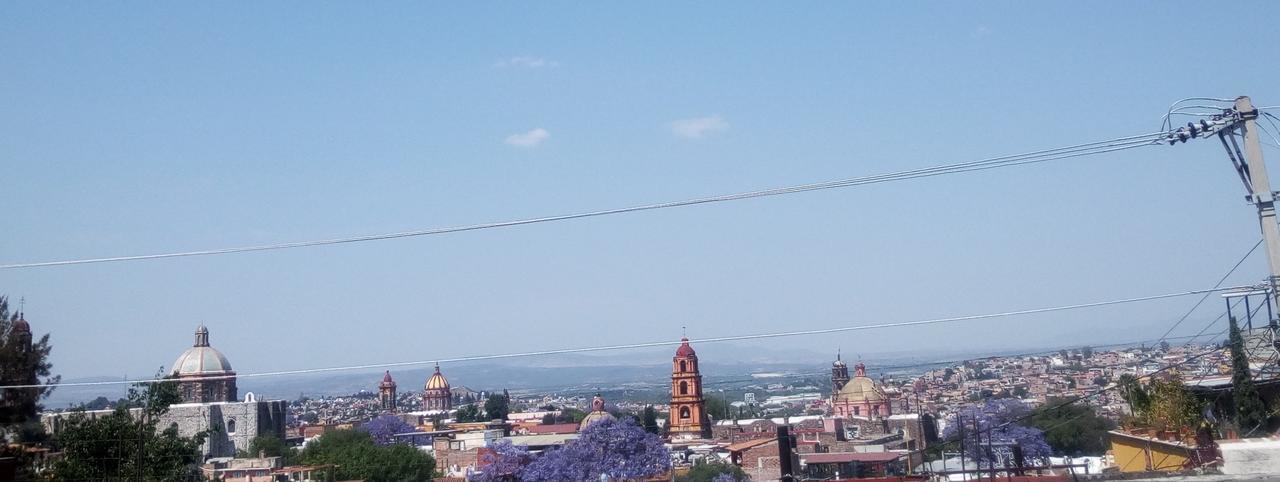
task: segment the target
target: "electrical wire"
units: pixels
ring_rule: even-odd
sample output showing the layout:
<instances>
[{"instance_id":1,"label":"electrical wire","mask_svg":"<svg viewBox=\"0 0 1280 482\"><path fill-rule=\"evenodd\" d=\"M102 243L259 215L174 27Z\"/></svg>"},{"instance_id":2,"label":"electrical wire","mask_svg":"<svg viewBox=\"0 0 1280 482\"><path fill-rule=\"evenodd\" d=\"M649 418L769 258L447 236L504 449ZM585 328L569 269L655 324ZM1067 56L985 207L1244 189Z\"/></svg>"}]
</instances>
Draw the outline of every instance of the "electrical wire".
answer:
<instances>
[{"instance_id":1,"label":"electrical wire","mask_svg":"<svg viewBox=\"0 0 1280 482\"><path fill-rule=\"evenodd\" d=\"M913 179L1037 163L1099 154L1158 144L1167 133L1159 132L1122 137L1108 140L960 163L807 184L627 207L504 221L328 239L191 251L40 262L25 262L0 265L0 270L142 260L213 255L298 248L435 235L561 221L705 204L725 202Z\"/></svg>"},{"instance_id":2,"label":"electrical wire","mask_svg":"<svg viewBox=\"0 0 1280 482\"><path fill-rule=\"evenodd\" d=\"M1166 116L1162 119L1167 122L1169 116L1175 111L1175 107L1184 102L1195 100L1214 102L1222 102L1233 103L1235 99L1228 99L1208 97L1189 97L1180 99L1171 104L1167 110ZM1162 129L1173 126L1162 123Z\"/></svg>"},{"instance_id":3,"label":"electrical wire","mask_svg":"<svg viewBox=\"0 0 1280 482\"><path fill-rule=\"evenodd\" d=\"M829 328L703 338L689 341L700 343L711 343L835 333L962 322L986 319L1064 311L1158 300L1242 288L1238 287L1214 288L1094 302L1046 307L982 314L909 321L847 326ZM680 345L683 341L656 341L650 342L483 355L476 355L413 361L302 369L207 377L201 380L267 377L307 374L448 363L592 352ZM174 380L167 378L111 381L0 385L0 389L124 385L162 383Z\"/></svg>"},{"instance_id":4,"label":"electrical wire","mask_svg":"<svg viewBox=\"0 0 1280 482\"><path fill-rule=\"evenodd\" d=\"M1219 287L1253 254L1262 243L1263 239L1259 239L1247 253L1237 262L1233 266L1215 285L1215 288ZM1212 293L1205 293L1181 318L1161 336L1160 341L1162 341L1189 317Z\"/></svg>"}]
</instances>

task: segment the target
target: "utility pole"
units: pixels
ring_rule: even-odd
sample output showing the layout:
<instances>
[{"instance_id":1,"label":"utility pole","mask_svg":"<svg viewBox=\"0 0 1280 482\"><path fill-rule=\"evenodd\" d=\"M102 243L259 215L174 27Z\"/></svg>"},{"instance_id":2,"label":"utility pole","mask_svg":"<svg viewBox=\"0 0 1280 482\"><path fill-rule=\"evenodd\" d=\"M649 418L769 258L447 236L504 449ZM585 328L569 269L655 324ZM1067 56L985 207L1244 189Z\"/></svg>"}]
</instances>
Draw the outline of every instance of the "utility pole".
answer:
<instances>
[{"instance_id":1,"label":"utility pole","mask_svg":"<svg viewBox=\"0 0 1280 482\"><path fill-rule=\"evenodd\" d=\"M1270 291L1269 302L1280 306L1280 290L1276 289L1280 281L1280 228L1277 224L1275 205L1276 192L1272 190L1263 157L1257 121L1259 112L1247 96L1236 97L1233 107L1226 108L1220 113L1171 131L1163 136L1162 141L1172 144L1198 138L1205 138L1216 134L1224 148L1247 192L1246 200L1256 207L1269 265L1269 274L1266 285ZM1238 132L1243 139L1243 150L1235 137ZM1274 326L1274 320L1269 320L1269 325Z\"/></svg>"},{"instance_id":2,"label":"utility pole","mask_svg":"<svg viewBox=\"0 0 1280 482\"><path fill-rule=\"evenodd\" d=\"M1250 183L1250 200L1257 208L1260 225L1266 247L1269 266L1268 286L1271 290L1272 301L1280 304L1280 292L1277 292L1277 282L1280 278L1280 227L1277 223L1275 208L1275 193L1271 189L1262 151L1257 124L1258 112L1247 95L1236 98L1235 109L1240 117L1240 129L1243 139L1243 159Z\"/></svg>"}]
</instances>

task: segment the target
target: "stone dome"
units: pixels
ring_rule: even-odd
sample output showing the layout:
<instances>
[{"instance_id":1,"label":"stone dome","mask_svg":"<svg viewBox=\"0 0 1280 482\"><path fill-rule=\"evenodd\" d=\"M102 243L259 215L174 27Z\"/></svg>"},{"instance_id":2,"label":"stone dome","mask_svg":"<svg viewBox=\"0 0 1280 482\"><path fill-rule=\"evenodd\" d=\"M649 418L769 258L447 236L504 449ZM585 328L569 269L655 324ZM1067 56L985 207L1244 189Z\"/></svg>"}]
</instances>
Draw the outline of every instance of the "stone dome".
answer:
<instances>
[{"instance_id":1,"label":"stone dome","mask_svg":"<svg viewBox=\"0 0 1280 482\"><path fill-rule=\"evenodd\" d=\"M171 373L178 376L201 375L217 375L234 374L233 368L226 357L219 351L208 344L208 330L204 325L200 325L195 334L195 343L180 355L171 366Z\"/></svg>"}]
</instances>

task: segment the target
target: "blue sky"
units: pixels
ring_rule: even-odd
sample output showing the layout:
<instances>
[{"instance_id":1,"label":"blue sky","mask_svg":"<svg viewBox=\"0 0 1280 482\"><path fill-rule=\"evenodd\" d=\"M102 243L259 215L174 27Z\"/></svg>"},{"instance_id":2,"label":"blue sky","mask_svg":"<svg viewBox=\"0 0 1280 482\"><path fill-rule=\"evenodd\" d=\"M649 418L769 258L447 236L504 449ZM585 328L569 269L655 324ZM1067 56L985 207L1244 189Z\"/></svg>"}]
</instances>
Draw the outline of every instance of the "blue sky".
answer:
<instances>
[{"instance_id":1,"label":"blue sky","mask_svg":"<svg viewBox=\"0 0 1280 482\"><path fill-rule=\"evenodd\" d=\"M291 241L520 218L733 192L940 164L1152 132L1168 104L1182 97L1251 95L1259 105L1280 105L1274 30L1242 24L1243 36L1229 36L1231 18L1276 19L1280 6L1260 1L1235 4L1236 12L1205 11L1200 4L1074 3L752 4L730 3L607 5L550 2L474 5L293 3L256 4L91 4L7 3L0 5L0 155L5 187L0 263L147 253ZM1220 147L1199 141L1041 165L712 206L397 241L203 258L0 271L0 293L26 297L29 321L53 335L55 368L66 376L149 374L181 353L201 321L241 373L678 338L682 325L695 337L908 320L1140 296L1209 287L1257 240L1259 230ZM1156 338L1195 301L1188 298L1139 305L955 325L780 340L782 346L851 353L1051 346ZM1177 332L1192 334L1216 315L1216 298ZM1260 280L1266 261L1256 255L1232 282Z\"/></svg>"}]
</instances>

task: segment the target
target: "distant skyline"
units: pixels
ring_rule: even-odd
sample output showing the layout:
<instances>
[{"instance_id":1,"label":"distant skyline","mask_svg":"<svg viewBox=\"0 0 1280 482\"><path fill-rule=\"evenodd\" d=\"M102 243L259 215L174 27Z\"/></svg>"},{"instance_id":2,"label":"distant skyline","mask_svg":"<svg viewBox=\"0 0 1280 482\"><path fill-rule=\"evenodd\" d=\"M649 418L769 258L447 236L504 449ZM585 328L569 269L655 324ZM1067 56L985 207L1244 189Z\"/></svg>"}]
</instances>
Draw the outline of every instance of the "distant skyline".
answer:
<instances>
[{"instance_id":1,"label":"distant skyline","mask_svg":"<svg viewBox=\"0 0 1280 482\"><path fill-rule=\"evenodd\" d=\"M6 235L0 238L0 264L241 246L507 220L759 189L951 163L1157 131L1166 107L1181 97L1251 95L1257 105L1280 105L1273 51L1280 34L1262 27L1222 41L1181 7L1092 2L1056 5L1005 2L980 4L753 6L725 3L585 7L560 3L440 6L413 4L134 5L0 4L0 118ZM148 376L183 352L200 322L240 373L378 363L679 339L682 325L695 338L916 320L1161 294L1211 287L1260 237L1239 181L1215 141L1195 141L1037 165L724 204L412 239L210 257L0 271L0 294L24 299L35 332L52 334L54 372L67 377ZM947 352L1093 344L1157 338L1197 300L1187 297L1139 304L955 324L787 338L753 344L822 353ZM1221 312L1223 302L1215 295L1171 335L1195 334ZM1261 281L1266 259L1258 251L1226 284ZM1276 18L1280 7L1265 1L1233 5L1251 19ZM1280 149L1263 147L1273 167Z\"/></svg>"}]
</instances>

